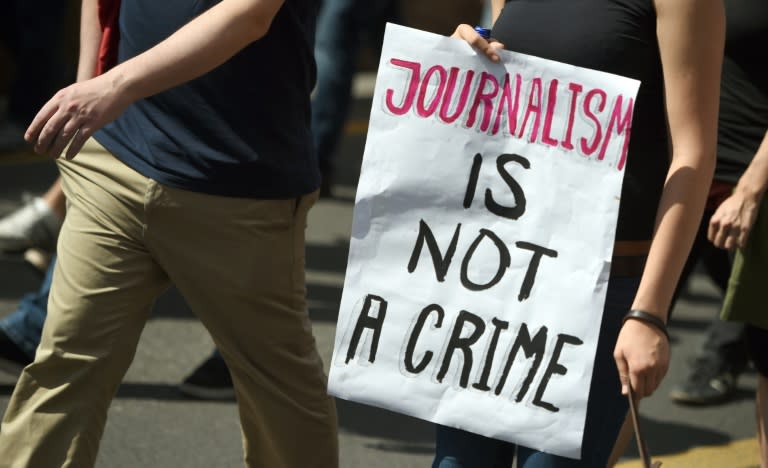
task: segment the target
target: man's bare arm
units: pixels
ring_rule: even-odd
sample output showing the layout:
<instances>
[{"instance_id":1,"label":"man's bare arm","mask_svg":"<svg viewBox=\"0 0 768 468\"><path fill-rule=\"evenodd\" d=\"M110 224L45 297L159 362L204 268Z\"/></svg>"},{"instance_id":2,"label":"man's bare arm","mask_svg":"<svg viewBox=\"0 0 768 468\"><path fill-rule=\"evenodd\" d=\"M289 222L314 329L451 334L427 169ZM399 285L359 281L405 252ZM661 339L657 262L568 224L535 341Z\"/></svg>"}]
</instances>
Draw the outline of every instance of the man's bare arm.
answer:
<instances>
[{"instance_id":1,"label":"man's bare arm","mask_svg":"<svg viewBox=\"0 0 768 468\"><path fill-rule=\"evenodd\" d=\"M98 60L98 56L101 37L101 31L98 14L98 0L83 0L81 6L80 35L79 55L76 82L86 81L94 76Z\"/></svg>"},{"instance_id":2,"label":"man's bare arm","mask_svg":"<svg viewBox=\"0 0 768 468\"><path fill-rule=\"evenodd\" d=\"M732 195L719 206L711 218L708 229L708 239L718 247L730 250L745 247L757 216L765 193L768 188L768 130L765 135L757 151L745 172L740 178Z\"/></svg>"},{"instance_id":3,"label":"man's bare arm","mask_svg":"<svg viewBox=\"0 0 768 468\"><path fill-rule=\"evenodd\" d=\"M131 103L196 78L219 66L249 44L266 35L275 16L283 4L283 0L224 0L197 17L163 41L145 52L113 68L104 74L63 89L42 107L25 134L25 138L32 143L38 153L59 157L68 144L66 158L74 157L88 138L103 125L113 120Z\"/></svg>"}]
</instances>

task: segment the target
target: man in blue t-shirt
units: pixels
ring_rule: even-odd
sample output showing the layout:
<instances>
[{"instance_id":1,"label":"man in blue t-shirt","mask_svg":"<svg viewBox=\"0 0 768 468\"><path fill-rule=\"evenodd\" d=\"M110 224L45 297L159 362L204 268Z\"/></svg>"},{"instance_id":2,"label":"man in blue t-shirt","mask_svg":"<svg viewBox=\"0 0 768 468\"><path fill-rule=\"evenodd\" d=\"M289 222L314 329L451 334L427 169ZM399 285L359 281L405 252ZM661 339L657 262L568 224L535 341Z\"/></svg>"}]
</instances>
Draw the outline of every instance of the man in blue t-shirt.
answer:
<instances>
[{"instance_id":1,"label":"man in blue t-shirt","mask_svg":"<svg viewBox=\"0 0 768 468\"><path fill-rule=\"evenodd\" d=\"M34 362L24 369L6 411L0 436L0 454L12 467L93 466L109 404L131 360L154 298L174 283L208 329L232 372L239 403L247 466L332 468L338 465L335 406L325 390L325 378L306 312L304 276L304 234L307 212L317 197L319 176L309 129L310 95L315 79L313 40L317 0L206 0L190 3L183 0L121 0L117 65L94 77L101 36L97 0L83 0L78 83L59 91L38 113L24 136L38 152L57 158L68 203L66 220L60 234L46 324Z\"/></svg>"}]
</instances>

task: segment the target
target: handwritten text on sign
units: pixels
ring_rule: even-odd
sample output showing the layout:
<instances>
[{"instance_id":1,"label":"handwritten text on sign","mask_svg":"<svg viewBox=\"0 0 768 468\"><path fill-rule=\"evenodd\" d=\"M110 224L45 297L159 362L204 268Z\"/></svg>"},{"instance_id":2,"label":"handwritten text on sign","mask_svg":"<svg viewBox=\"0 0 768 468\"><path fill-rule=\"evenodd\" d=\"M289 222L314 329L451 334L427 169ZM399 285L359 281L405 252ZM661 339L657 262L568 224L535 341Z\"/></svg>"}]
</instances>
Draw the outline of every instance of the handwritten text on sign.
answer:
<instances>
[{"instance_id":1,"label":"handwritten text on sign","mask_svg":"<svg viewBox=\"0 0 768 468\"><path fill-rule=\"evenodd\" d=\"M634 98L639 84L632 80L505 51L501 64L492 64L463 42L388 24L378 75L354 213L351 245L328 388L335 395L569 457L579 457L589 386L606 288L624 166L626 162Z\"/></svg>"}]
</instances>

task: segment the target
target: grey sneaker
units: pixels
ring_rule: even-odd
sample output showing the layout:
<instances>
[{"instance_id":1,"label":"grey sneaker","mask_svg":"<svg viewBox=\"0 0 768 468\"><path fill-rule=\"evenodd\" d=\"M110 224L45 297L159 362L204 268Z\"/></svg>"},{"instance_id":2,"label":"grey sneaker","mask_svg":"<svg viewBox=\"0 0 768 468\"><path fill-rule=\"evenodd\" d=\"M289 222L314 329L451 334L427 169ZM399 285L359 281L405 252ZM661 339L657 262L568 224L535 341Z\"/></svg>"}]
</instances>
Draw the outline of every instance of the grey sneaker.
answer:
<instances>
[{"instance_id":1,"label":"grey sneaker","mask_svg":"<svg viewBox=\"0 0 768 468\"><path fill-rule=\"evenodd\" d=\"M7 253L18 253L32 247L38 247L50 251L54 251L58 235L62 222L59 218L49 207L46 202L39 197L35 197L20 208L0 219L0 252Z\"/></svg>"},{"instance_id":2,"label":"grey sneaker","mask_svg":"<svg viewBox=\"0 0 768 468\"><path fill-rule=\"evenodd\" d=\"M691 372L685 380L674 387L670 393L670 398L677 403L696 405L711 405L725 402L736 392L738 375L728 364L712 358L700 357L695 360Z\"/></svg>"}]
</instances>

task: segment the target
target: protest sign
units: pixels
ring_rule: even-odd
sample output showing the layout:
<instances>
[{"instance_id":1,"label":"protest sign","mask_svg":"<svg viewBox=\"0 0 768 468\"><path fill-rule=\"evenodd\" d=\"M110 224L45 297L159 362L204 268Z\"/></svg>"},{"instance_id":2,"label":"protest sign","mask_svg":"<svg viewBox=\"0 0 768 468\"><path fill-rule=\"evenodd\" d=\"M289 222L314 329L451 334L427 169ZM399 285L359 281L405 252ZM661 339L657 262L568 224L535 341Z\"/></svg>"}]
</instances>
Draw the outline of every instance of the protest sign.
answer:
<instances>
[{"instance_id":1,"label":"protest sign","mask_svg":"<svg viewBox=\"0 0 768 468\"><path fill-rule=\"evenodd\" d=\"M378 73L353 218L352 237L329 380L329 391L334 395L571 458L579 458L591 375L608 279L637 81L504 50L501 63L493 63L462 41L390 24L387 28Z\"/></svg>"}]
</instances>

